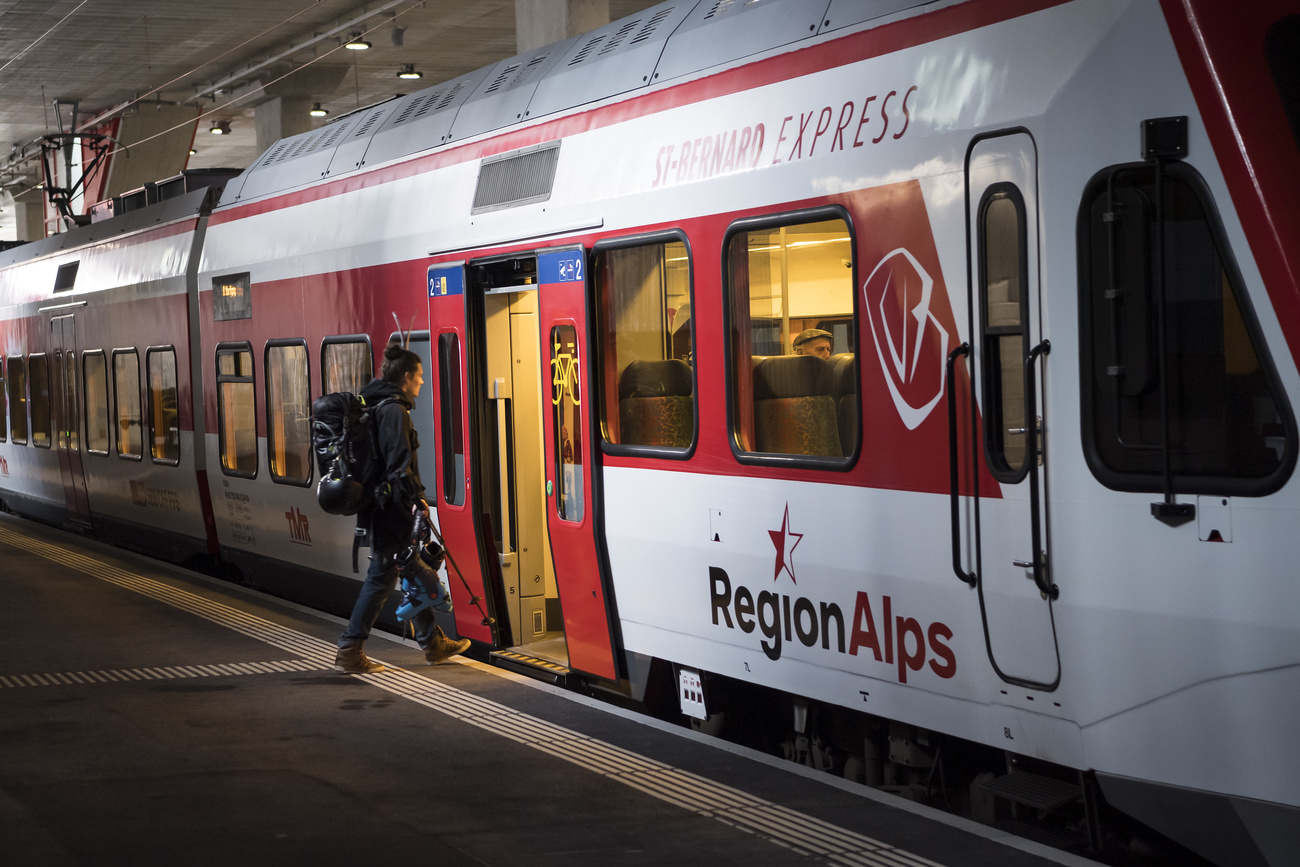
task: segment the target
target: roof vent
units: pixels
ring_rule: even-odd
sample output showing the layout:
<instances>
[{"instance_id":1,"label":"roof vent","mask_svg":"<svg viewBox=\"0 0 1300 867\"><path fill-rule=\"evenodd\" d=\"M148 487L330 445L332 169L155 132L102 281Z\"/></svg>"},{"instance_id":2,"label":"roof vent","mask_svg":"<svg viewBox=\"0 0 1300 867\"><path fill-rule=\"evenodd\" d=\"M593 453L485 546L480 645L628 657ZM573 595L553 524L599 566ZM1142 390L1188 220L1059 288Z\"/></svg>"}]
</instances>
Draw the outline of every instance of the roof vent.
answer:
<instances>
[{"instance_id":1,"label":"roof vent","mask_svg":"<svg viewBox=\"0 0 1300 867\"><path fill-rule=\"evenodd\" d=\"M283 140L273 149L267 154L266 158L262 161L261 166L266 166L279 160L290 144L290 140Z\"/></svg>"},{"instance_id":2,"label":"roof vent","mask_svg":"<svg viewBox=\"0 0 1300 867\"><path fill-rule=\"evenodd\" d=\"M482 160L471 214L475 214L544 201L550 198L558 161L560 142L556 141Z\"/></svg>"},{"instance_id":3,"label":"roof vent","mask_svg":"<svg viewBox=\"0 0 1300 867\"><path fill-rule=\"evenodd\" d=\"M437 106L437 110L441 111L449 106L463 89L466 82L462 79L450 90ZM427 112L433 99L416 113L417 117L421 116Z\"/></svg>"},{"instance_id":4,"label":"roof vent","mask_svg":"<svg viewBox=\"0 0 1300 867\"><path fill-rule=\"evenodd\" d=\"M607 43L600 49L599 54L604 55L617 49L630 32L634 30L640 23L640 19L635 19L621 26Z\"/></svg>"},{"instance_id":5,"label":"roof vent","mask_svg":"<svg viewBox=\"0 0 1300 867\"><path fill-rule=\"evenodd\" d=\"M606 34L598 34L590 39L584 47L571 59L567 65L572 66L580 63L587 59L593 50L600 42L604 40Z\"/></svg>"},{"instance_id":6,"label":"roof vent","mask_svg":"<svg viewBox=\"0 0 1300 867\"><path fill-rule=\"evenodd\" d=\"M717 15L725 12L728 8L734 4L735 0L716 0L713 8L704 16L704 20L710 19Z\"/></svg>"},{"instance_id":7,"label":"roof vent","mask_svg":"<svg viewBox=\"0 0 1300 867\"><path fill-rule=\"evenodd\" d=\"M665 18L666 18L674 11L674 7L670 7L662 9L652 17L642 30L630 41L633 46L640 43L651 37Z\"/></svg>"},{"instance_id":8,"label":"roof vent","mask_svg":"<svg viewBox=\"0 0 1300 867\"><path fill-rule=\"evenodd\" d=\"M498 76L496 80L487 89L484 93L493 93L500 89L510 76L519 69L520 64L511 64L506 67Z\"/></svg>"}]
</instances>

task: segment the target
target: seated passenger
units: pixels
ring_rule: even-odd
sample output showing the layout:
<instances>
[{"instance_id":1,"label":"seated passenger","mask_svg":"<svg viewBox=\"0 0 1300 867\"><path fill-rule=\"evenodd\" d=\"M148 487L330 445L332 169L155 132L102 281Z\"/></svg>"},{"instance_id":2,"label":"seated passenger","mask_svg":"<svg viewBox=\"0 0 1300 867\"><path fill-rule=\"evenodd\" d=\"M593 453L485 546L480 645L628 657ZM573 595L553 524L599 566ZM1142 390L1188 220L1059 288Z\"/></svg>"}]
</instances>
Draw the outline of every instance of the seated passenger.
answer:
<instances>
[{"instance_id":1,"label":"seated passenger","mask_svg":"<svg viewBox=\"0 0 1300 867\"><path fill-rule=\"evenodd\" d=\"M792 343L795 355L814 355L826 360L830 358L833 341L833 335L825 330L814 328L810 328L803 331L794 338Z\"/></svg>"}]
</instances>

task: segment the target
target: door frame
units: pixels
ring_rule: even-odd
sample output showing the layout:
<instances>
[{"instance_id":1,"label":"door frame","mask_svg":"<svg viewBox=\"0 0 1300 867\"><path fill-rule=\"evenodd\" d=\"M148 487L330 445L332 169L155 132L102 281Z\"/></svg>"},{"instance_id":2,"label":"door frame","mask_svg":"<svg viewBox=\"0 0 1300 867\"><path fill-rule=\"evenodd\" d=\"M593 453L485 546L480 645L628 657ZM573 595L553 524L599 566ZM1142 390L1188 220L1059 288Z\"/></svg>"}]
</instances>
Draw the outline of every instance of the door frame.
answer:
<instances>
[{"instance_id":1,"label":"door frame","mask_svg":"<svg viewBox=\"0 0 1300 867\"><path fill-rule=\"evenodd\" d=\"M565 624L565 636L571 668L612 681L620 677L618 620L605 540L599 421L591 403L599 393L594 339L596 315L590 290L590 251L580 244L538 249L539 315L539 341L544 381L553 364L552 328L567 325L573 327L579 341L576 358L582 427L587 439L582 454L584 504L582 518L575 523L560 517L557 507L557 450L554 409L547 413L544 433L547 486L547 518L556 583ZM545 390L543 407L555 407L555 382L552 376L552 388ZM560 558L567 557L574 570L566 574Z\"/></svg>"},{"instance_id":2,"label":"door frame","mask_svg":"<svg viewBox=\"0 0 1300 867\"><path fill-rule=\"evenodd\" d=\"M474 383L482 365L477 360L479 341L472 326L471 309L466 290L467 261L430 265L427 269L432 387L439 392L433 399L434 420L436 508L439 518L440 532L447 544L449 585L453 600L457 634L496 646L502 643L498 613L503 609L492 587L501 582L485 580L486 571L499 578L499 562L483 550L479 500L482 494L477 481L481 423L474 409ZM446 466L443 431L452 423L443 417L442 389L445 383L442 367L441 338L449 334L456 335L459 353L460 406L453 409L460 414L463 457L463 502L454 505L447 500L447 475L456 468ZM458 572L457 580L452 580L452 570Z\"/></svg>"},{"instance_id":3,"label":"door frame","mask_svg":"<svg viewBox=\"0 0 1300 867\"><path fill-rule=\"evenodd\" d=\"M987 654L995 673L1008 684L1049 692L1056 690L1061 680L1060 652L1053 603L1060 592L1051 579L1047 484L1048 429L1045 390L1037 373L1051 347L1043 332L1041 209L1037 144L1032 132L1023 126L980 133L968 142L963 165L965 211L964 216L967 269L967 289L970 377L970 439L976 484L970 506L973 510L974 558L973 586L977 589ZM990 625L983 552L985 530L982 523L978 478L982 471L990 473L988 444L981 422L989 417L993 409L980 400L985 379L981 368L987 358L983 344L982 270L975 265L982 260L975 246L978 234L972 203L972 159L980 143L1023 135L1034 160L1028 171L1035 184L1031 195L1019 190L1025 202L1032 202L1032 214L1025 214L1024 241L1033 258L1027 269L1025 341L1024 347L1026 471L1021 479L1001 483L1004 494L1008 484L1029 484L1029 513L1032 561L1028 567L1047 606L1047 619L1056 674L1048 681L1006 673L996 659ZM998 181L979 185L981 204L986 191L994 187ZM1039 415L1043 418L1041 431L1036 430Z\"/></svg>"}]
</instances>

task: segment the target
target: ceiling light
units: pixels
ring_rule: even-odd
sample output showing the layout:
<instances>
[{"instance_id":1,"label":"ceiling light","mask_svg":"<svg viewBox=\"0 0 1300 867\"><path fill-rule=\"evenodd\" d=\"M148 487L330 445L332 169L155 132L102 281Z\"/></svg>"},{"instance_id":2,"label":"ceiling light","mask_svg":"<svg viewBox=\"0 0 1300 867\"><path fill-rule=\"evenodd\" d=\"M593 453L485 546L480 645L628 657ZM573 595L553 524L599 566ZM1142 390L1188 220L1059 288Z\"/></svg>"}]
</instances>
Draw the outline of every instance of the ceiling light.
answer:
<instances>
[{"instance_id":1,"label":"ceiling light","mask_svg":"<svg viewBox=\"0 0 1300 867\"><path fill-rule=\"evenodd\" d=\"M196 155L197 153L198 152L194 149L192 147L189 151L189 155Z\"/></svg>"},{"instance_id":2,"label":"ceiling light","mask_svg":"<svg viewBox=\"0 0 1300 867\"><path fill-rule=\"evenodd\" d=\"M328 110L323 108L319 102L315 102L309 113L312 117L324 117L328 115Z\"/></svg>"},{"instance_id":3,"label":"ceiling light","mask_svg":"<svg viewBox=\"0 0 1300 867\"><path fill-rule=\"evenodd\" d=\"M371 48L371 43L365 40L362 33L358 31L353 33L351 40L344 45L345 48L353 50L365 50Z\"/></svg>"},{"instance_id":4,"label":"ceiling light","mask_svg":"<svg viewBox=\"0 0 1300 867\"><path fill-rule=\"evenodd\" d=\"M401 70L397 73L397 77L401 79L419 79L423 77L423 73L415 70L413 63L407 63L402 66Z\"/></svg>"},{"instance_id":5,"label":"ceiling light","mask_svg":"<svg viewBox=\"0 0 1300 867\"><path fill-rule=\"evenodd\" d=\"M210 129L210 133L216 135L229 135L231 132L230 125L230 121L224 121L214 122Z\"/></svg>"}]
</instances>

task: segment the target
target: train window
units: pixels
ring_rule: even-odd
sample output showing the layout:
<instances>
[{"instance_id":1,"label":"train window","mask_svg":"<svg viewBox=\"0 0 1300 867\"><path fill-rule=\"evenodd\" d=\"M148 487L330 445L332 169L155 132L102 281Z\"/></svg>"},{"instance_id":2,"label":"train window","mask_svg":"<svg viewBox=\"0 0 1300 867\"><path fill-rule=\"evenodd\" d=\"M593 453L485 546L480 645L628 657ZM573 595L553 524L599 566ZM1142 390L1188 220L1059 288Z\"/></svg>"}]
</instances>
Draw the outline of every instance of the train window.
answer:
<instances>
[{"instance_id":1,"label":"train window","mask_svg":"<svg viewBox=\"0 0 1300 867\"><path fill-rule=\"evenodd\" d=\"M854 248L847 216L839 209L805 215L799 222L745 221L732 228L727 241L730 412L734 448L738 455L774 454L842 459L855 453L859 436L856 360L856 307L853 277Z\"/></svg>"},{"instance_id":2,"label":"train window","mask_svg":"<svg viewBox=\"0 0 1300 867\"><path fill-rule=\"evenodd\" d=\"M306 485L311 477L310 386L307 349L303 341L273 341L267 346L265 367L267 412L267 447L272 478L275 482Z\"/></svg>"},{"instance_id":3,"label":"train window","mask_svg":"<svg viewBox=\"0 0 1300 867\"><path fill-rule=\"evenodd\" d=\"M601 420L605 441L611 444L689 449L695 436L695 401L692 366L693 340L690 264L687 246L679 239L599 249L595 261L604 385L601 403Z\"/></svg>"},{"instance_id":4,"label":"train window","mask_svg":"<svg viewBox=\"0 0 1300 867\"><path fill-rule=\"evenodd\" d=\"M113 361L114 392L116 410L117 452L120 457L141 460L143 444L138 353L134 349L126 350L114 350L112 357Z\"/></svg>"},{"instance_id":5,"label":"train window","mask_svg":"<svg viewBox=\"0 0 1300 867\"><path fill-rule=\"evenodd\" d=\"M1295 462L1295 422L1282 391L1208 191L1196 170L1178 161L1164 164L1159 185L1155 166L1147 163L1114 166L1096 175L1085 190L1079 214L1081 386L1085 455L1093 472L1102 483L1119 490L1192 492L1262 495L1279 489Z\"/></svg>"},{"instance_id":6,"label":"train window","mask_svg":"<svg viewBox=\"0 0 1300 867\"><path fill-rule=\"evenodd\" d=\"M5 442L8 436L7 417L7 395L3 357L0 355L0 442Z\"/></svg>"},{"instance_id":7,"label":"train window","mask_svg":"<svg viewBox=\"0 0 1300 867\"><path fill-rule=\"evenodd\" d=\"M367 335L327 338L322 345L321 363L322 393L349 392L358 394L374 375L374 368L371 343Z\"/></svg>"},{"instance_id":8,"label":"train window","mask_svg":"<svg viewBox=\"0 0 1300 867\"><path fill-rule=\"evenodd\" d=\"M7 382L10 408L11 440L16 444L28 444L26 380L26 368L25 359L19 356L7 358Z\"/></svg>"},{"instance_id":9,"label":"train window","mask_svg":"<svg viewBox=\"0 0 1300 867\"><path fill-rule=\"evenodd\" d=\"M459 336L454 333L440 334L438 343L439 361L439 393L441 424L440 440L443 474L443 500L450 505L463 505L465 498L465 454L462 417L463 406Z\"/></svg>"},{"instance_id":10,"label":"train window","mask_svg":"<svg viewBox=\"0 0 1300 867\"><path fill-rule=\"evenodd\" d=\"M28 372L30 392L31 426L31 445L40 448L50 448L52 444L51 408L47 359L45 355L33 353L28 357Z\"/></svg>"},{"instance_id":11,"label":"train window","mask_svg":"<svg viewBox=\"0 0 1300 867\"><path fill-rule=\"evenodd\" d=\"M1025 207L1020 190L1012 184L1003 183L988 187L979 206L977 229L980 290L985 420L985 446L991 471L999 481L1018 483L1028 471L1024 361L1028 338L1028 313L1026 288L1028 284Z\"/></svg>"},{"instance_id":12,"label":"train window","mask_svg":"<svg viewBox=\"0 0 1300 867\"><path fill-rule=\"evenodd\" d=\"M238 274L212 278L213 294L213 321L226 321L248 319L252 318L252 308L250 274L246 272Z\"/></svg>"},{"instance_id":13,"label":"train window","mask_svg":"<svg viewBox=\"0 0 1300 867\"><path fill-rule=\"evenodd\" d=\"M110 447L110 428L107 389L107 367L104 352L97 350L83 353L84 402L86 409L86 436L87 450L93 454L107 455Z\"/></svg>"},{"instance_id":14,"label":"train window","mask_svg":"<svg viewBox=\"0 0 1300 867\"><path fill-rule=\"evenodd\" d=\"M62 371L56 370L56 387L59 392L59 435L64 438L61 444L70 451L80 451L80 435L81 423L79 415L80 408L77 395L76 362L75 352L69 349L61 353L62 361ZM56 354L56 364L58 364L59 354Z\"/></svg>"},{"instance_id":15,"label":"train window","mask_svg":"<svg viewBox=\"0 0 1300 867\"><path fill-rule=\"evenodd\" d=\"M549 344L551 348L553 431L556 448L555 497L557 512L562 519L573 522L581 522L584 514L584 485L582 464L583 434L580 412L581 400L580 387L579 352L576 329L570 325L561 325L551 329Z\"/></svg>"},{"instance_id":16,"label":"train window","mask_svg":"<svg viewBox=\"0 0 1300 867\"><path fill-rule=\"evenodd\" d=\"M218 420L221 466L224 474L251 478L256 476L258 464L256 415L254 389L254 375L252 353L247 343L233 348L218 347L216 363L218 394Z\"/></svg>"},{"instance_id":17,"label":"train window","mask_svg":"<svg viewBox=\"0 0 1300 867\"><path fill-rule=\"evenodd\" d=\"M176 350L169 348L150 348L146 354L146 366L149 385L148 396L152 435L151 442L151 457L154 462L176 465L180 458L180 435L177 390Z\"/></svg>"}]
</instances>

